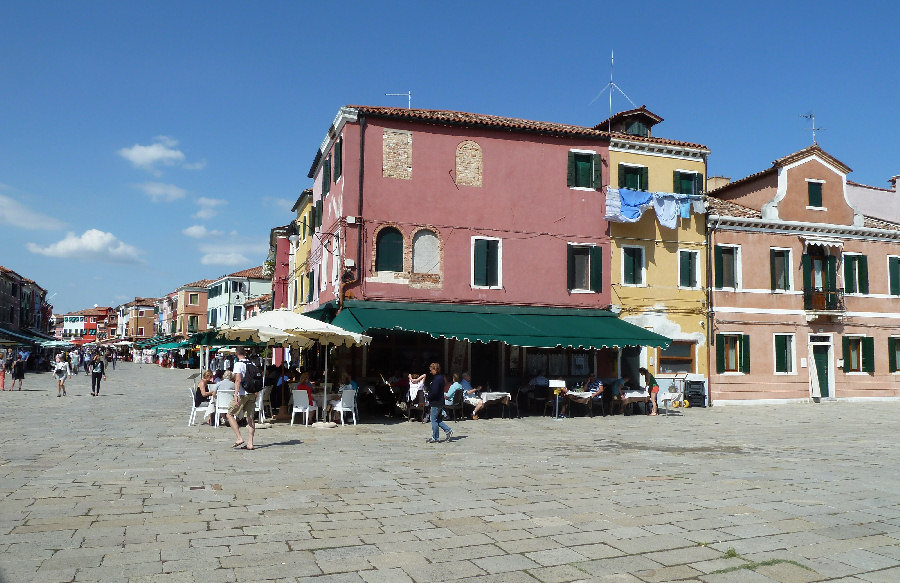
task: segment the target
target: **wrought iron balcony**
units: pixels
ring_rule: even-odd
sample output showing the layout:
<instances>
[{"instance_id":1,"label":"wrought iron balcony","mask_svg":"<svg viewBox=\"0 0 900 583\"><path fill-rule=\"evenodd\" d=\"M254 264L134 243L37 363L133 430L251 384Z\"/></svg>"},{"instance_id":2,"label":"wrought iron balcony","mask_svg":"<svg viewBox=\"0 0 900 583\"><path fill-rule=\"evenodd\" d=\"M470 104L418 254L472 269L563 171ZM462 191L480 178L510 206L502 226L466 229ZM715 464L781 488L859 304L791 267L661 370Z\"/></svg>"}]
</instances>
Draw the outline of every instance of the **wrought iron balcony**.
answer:
<instances>
[{"instance_id":1,"label":"wrought iron balcony","mask_svg":"<svg viewBox=\"0 0 900 583\"><path fill-rule=\"evenodd\" d=\"M804 309L808 311L816 312L837 313L845 311L844 296L844 289L828 290L814 290L804 289Z\"/></svg>"}]
</instances>

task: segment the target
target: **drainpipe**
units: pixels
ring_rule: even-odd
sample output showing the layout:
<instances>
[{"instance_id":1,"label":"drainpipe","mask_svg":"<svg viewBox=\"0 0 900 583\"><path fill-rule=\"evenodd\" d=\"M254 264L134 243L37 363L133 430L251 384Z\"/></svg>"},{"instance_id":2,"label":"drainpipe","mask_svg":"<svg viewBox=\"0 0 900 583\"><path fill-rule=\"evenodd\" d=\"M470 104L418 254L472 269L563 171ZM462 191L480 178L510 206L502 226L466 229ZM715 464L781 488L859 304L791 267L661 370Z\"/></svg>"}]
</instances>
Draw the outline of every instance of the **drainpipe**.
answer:
<instances>
[{"instance_id":1,"label":"drainpipe","mask_svg":"<svg viewBox=\"0 0 900 583\"><path fill-rule=\"evenodd\" d=\"M707 247L706 251L707 261L707 268L706 272L707 280L706 290L707 298L707 314L706 321L708 364L708 379L711 379L713 373L712 362L715 352L713 348L714 333L713 332L714 311L713 298L713 244L714 234L720 223L720 217L716 215L714 224L710 225L710 221L706 220L706 239ZM707 386L708 405L711 407L713 404L711 396L711 387Z\"/></svg>"}]
</instances>

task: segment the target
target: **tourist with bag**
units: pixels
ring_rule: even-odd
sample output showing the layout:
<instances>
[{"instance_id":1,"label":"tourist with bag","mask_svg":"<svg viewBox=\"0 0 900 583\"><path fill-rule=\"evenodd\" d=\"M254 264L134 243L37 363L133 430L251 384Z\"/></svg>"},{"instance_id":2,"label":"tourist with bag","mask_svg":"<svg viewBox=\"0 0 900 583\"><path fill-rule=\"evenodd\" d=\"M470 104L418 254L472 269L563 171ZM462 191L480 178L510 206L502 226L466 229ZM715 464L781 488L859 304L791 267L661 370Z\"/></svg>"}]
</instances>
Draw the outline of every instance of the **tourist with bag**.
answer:
<instances>
[{"instance_id":1,"label":"tourist with bag","mask_svg":"<svg viewBox=\"0 0 900 583\"><path fill-rule=\"evenodd\" d=\"M236 440L232 447L249 450L255 449L253 443L255 431L255 406L257 393L263 389L262 376L258 366L247 359L245 347L238 347L234 350L238 360L233 365L232 371L234 376L234 400L229 408L226 418L229 425L235 433ZM240 431L236 417L242 414L246 417L249 435L248 439L245 443Z\"/></svg>"}]
</instances>

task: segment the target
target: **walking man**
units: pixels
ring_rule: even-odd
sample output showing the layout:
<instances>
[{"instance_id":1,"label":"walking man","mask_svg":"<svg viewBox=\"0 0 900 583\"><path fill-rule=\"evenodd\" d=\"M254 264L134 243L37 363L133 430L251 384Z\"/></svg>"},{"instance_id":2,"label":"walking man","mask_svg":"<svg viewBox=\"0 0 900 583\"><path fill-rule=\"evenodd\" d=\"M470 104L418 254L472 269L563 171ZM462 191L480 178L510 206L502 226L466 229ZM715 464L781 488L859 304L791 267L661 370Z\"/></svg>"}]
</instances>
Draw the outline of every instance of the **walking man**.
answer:
<instances>
[{"instance_id":1,"label":"walking man","mask_svg":"<svg viewBox=\"0 0 900 583\"><path fill-rule=\"evenodd\" d=\"M440 363L432 363L429 368L432 378L427 394L430 407L430 419L433 433L432 437L427 440L428 443L435 443L439 441L439 428L445 431L448 442L452 435L452 429L441 420L443 410L445 394L444 392L445 382L444 376L440 372Z\"/></svg>"},{"instance_id":2,"label":"walking man","mask_svg":"<svg viewBox=\"0 0 900 583\"><path fill-rule=\"evenodd\" d=\"M232 447L250 450L255 449L253 444L255 429L255 420L254 422L256 394L245 391L246 375L246 348L238 347L234 350L237 358L232 370L234 377L234 400L229 408L226 418L229 425L235 433L236 440ZM236 418L242 411L246 415L249 435L248 440L245 442L240 432Z\"/></svg>"}]
</instances>

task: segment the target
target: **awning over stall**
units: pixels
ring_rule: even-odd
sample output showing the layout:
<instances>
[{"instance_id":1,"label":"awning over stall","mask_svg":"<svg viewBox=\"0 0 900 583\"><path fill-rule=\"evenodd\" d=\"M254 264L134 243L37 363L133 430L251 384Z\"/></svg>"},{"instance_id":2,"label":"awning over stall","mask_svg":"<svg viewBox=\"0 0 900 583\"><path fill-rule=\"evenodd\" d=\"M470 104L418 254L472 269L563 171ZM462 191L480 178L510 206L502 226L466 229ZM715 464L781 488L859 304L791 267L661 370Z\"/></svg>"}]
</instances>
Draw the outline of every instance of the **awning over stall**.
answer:
<instances>
[{"instance_id":1,"label":"awning over stall","mask_svg":"<svg viewBox=\"0 0 900 583\"><path fill-rule=\"evenodd\" d=\"M379 330L392 330L422 333L438 338L450 338L475 342L500 341L514 346L551 348L555 347L590 348L633 346L668 347L671 339L621 320L607 310L496 305L477 305L346 300L332 323L350 331L369 334Z\"/></svg>"}]
</instances>

